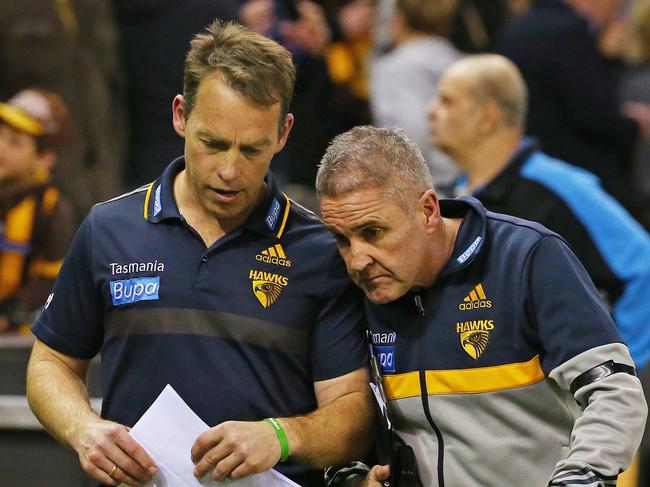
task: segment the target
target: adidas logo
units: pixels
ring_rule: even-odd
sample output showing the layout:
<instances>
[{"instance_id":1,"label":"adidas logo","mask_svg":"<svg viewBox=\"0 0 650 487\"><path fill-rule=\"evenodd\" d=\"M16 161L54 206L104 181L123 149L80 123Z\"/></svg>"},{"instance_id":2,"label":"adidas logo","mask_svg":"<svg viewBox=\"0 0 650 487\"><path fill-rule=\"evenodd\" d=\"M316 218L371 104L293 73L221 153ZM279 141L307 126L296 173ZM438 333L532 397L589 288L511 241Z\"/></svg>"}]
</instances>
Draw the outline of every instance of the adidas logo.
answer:
<instances>
[{"instance_id":1,"label":"adidas logo","mask_svg":"<svg viewBox=\"0 0 650 487\"><path fill-rule=\"evenodd\" d=\"M282 266L291 267L291 261L287 259L284 251L280 244L277 244L264 250L257 254L255 258L258 261Z\"/></svg>"},{"instance_id":2,"label":"adidas logo","mask_svg":"<svg viewBox=\"0 0 650 487\"><path fill-rule=\"evenodd\" d=\"M492 308L492 301L488 300L481 283L479 283L474 289L470 291L468 295L464 298L463 302L458 306L460 310L469 310L481 308Z\"/></svg>"}]
</instances>

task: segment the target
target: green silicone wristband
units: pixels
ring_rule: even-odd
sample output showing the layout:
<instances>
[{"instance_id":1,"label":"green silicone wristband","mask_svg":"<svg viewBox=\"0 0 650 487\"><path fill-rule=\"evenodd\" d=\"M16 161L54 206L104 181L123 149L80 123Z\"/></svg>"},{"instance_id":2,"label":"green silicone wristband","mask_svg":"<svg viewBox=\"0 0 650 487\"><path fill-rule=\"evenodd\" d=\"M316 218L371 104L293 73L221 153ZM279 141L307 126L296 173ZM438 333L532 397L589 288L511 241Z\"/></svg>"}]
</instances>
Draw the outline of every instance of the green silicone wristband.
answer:
<instances>
[{"instance_id":1,"label":"green silicone wristband","mask_svg":"<svg viewBox=\"0 0 650 487\"><path fill-rule=\"evenodd\" d=\"M280 443L281 449L281 453L280 457L279 462L283 462L287 460L289 456L289 446L285 431L280 424L275 418L267 418L263 420L272 426Z\"/></svg>"}]
</instances>

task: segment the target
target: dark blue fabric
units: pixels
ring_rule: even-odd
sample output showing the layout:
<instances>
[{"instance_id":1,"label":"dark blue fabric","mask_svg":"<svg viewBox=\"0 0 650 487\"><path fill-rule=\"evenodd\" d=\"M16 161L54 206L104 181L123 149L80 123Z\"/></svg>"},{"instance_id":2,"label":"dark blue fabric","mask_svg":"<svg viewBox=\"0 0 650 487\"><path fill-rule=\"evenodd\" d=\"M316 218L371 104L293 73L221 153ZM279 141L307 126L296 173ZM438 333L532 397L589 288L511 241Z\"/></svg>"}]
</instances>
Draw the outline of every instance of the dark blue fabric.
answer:
<instances>
[{"instance_id":1,"label":"dark blue fabric","mask_svg":"<svg viewBox=\"0 0 650 487\"><path fill-rule=\"evenodd\" d=\"M494 366L528 361L539 354L545 374L567 360L593 347L623 341L584 268L559 236L538 224L510 216L485 211L476 199L465 197L454 200L441 200L441 213L447 217L464 217L451 258L432 287L418 293L410 293L389 305L374 305L366 301L366 311L375 346L394 346L394 371L384 371L397 374L417 370L451 370ZM492 320L494 327L490 332L490 341L485 351L476 361L462 349L457 329L458 324L474 320ZM464 310L459 307L479 283L490 305ZM478 237L483 235L483 243L462 266L457 260ZM417 310L416 295L422 300L424 316Z\"/></svg>"},{"instance_id":2,"label":"dark blue fabric","mask_svg":"<svg viewBox=\"0 0 650 487\"><path fill-rule=\"evenodd\" d=\"M618 299L612 303L613 317L628 345L636 364L641 368L650 360L650 308L645 297L650 284L650 238L642 226L630 216L621 205L603 190L597 179L591 174L535 151L522 167L521 172L522 177L530 179L548 188L570 208L572 214L583 227L610 268L623 284L623 291Z\"/></svg>"},{"instance_id":3,"label":"dark blue fabric","mask_svg":"<svg viewBox=\"0 0 650 487\"><path fill-rule=\"evenodd\" d=\"M527 12L516 18L505 27L497 42L497 51L512 60L520 69L528 87L529 103L526 132L539 138L543 152L589 170L601 178L607 190L619 199L631 197L625 186L626 167L638 133L638 125L634 120L621 116L617 107L614 87L610 80L608 63L599 53L594 29L563 0L536 0Z\"/></svg>"},{"instance_id":4,"label":"dark blue fabric","mask_svg":"<svg viewBox=\"0 0 650 487\"><path fill-rule=\"evenodd\" d=\"M185 166L182 158L174 161L153 185L149 198L149 222L144 217L145 189L94 207L83 223L69 251L54 290L54 297L33 325L33 333L48 346L73 357L90 358L101 351L104 401L102 416L127 425L134 424L169 382L208 425L215 425L227 420L254 420L308 413L317 407L312 382L341 376L365 365L366 348L362 333L362 296L349 279L333 238L313 215L291 205L282 235L278 238L288 200L268 177L270 191L245 224L207 249L200 238L181 218L172 193L174 176ZM304 348L279 349L241 340L193 332L191 323L170 322L174 332L111 333L106 324L120 321L120 312L152 312L205 309L261 322L284 337L295 332L296 341L304 340ZM142 300L127 304L113 304L110 282L159 277L158 299ZM250 271L262 271L287 279L280 295L272 305L265 308L254 294ZM280 243L291 266L261 262L256 256ZM308 470L289 462L277 468L298 480ZM129 263L149 263L156 271L124 272ZM269 226L269 209L279 203L280 219ZM312 471L309 478L322 478L322 472Z\"/></svg>"},{"instance_id":5,"label":"dark blue fabric","mask_svg":"<svg viewBox=\"0 0 650 487\"><path fill-rule=\"evenodd\" d=\"M127 77L130 141L128 162L125 166L128 181L134 185L149 182L156 178L164 168L165 163L183 152L183 139L176 134L171 123L171 103L174 97L183 91L183 70L185 58L191 39L216 19L237 20L239 5L238 0L114 0L113 5L120 34L120 44Z\"/></svg>"},{"instance_id":6,"label":"dark blue fabric","mask_svg":"<svg viewBox=\"0 0 650 487\"><path fill-rule=\"evenodd\" d=\"M643 368L650 358L650 328L646 325L650 319L650 310L642 295L650 283L650 236L617 201L604 191L598 179L591 173L548 156L526 141L514 155L508 165L492 180L475 191L474 195L490 210L509 214L538 222L562 236L585 267L599 292L610 308L615 321L627 343L638 368Z\"/></svg>"}]
</instances>

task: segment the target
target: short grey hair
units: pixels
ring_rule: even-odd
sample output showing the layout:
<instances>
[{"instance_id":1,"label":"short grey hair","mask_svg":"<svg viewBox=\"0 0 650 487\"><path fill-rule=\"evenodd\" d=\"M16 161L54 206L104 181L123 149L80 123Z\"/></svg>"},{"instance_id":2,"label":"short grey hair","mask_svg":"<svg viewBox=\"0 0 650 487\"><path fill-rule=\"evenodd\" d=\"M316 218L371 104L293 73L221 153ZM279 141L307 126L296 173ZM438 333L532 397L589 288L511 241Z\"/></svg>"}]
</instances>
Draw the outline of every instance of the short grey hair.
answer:
<instances>
[{"instance_id":1,"label":"short grey hair","mask_svg":"<svg viewBox=\"0 0 650 487\"><path fill-rule=\"evenodd\" d=\"M316 190L319 200L325 197L334 198L356 190L376 188L385 190L387 196L398 202L407 210L414 207L414 203L422 193L433 188L432 178L421 151L416 144L409 139L403 130L396 128L378 128L370 126L359 126L333 138L319 165L316 180Z\"/></svg>"}]
</instances>

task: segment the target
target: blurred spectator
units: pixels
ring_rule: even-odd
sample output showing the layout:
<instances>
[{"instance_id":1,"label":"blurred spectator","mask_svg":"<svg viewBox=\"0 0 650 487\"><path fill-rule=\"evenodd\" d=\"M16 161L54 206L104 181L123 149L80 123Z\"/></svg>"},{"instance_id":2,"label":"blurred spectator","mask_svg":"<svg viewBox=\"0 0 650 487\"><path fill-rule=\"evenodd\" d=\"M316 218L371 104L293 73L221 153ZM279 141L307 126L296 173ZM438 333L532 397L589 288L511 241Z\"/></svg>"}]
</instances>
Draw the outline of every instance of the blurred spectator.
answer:
<instances>
[{"instance_id":1,"label":"blurred spectator","mask_svg":"<svg viewBox=\"0 0 650 487\"><path fill-rule=\"evenodd\" d=\"M74 138L65 147L52 178L73 204L78 221L95 202L107 199L119 189L126 144L123 70L117 58L115 29L109 2L102 0L21 0L0 2L0 63L3 68L0 74L0 99L5 99L12 94L30 86L38 86L59 94L68 107L76 129Z\"/></svg>"},{"instance_id":2,"label":"blurred spectator","mask_svg":"<svg viewBox=\"0 0 650 487\"><path fill-rule=\"evenodd\" d=\"M468 176L466 192L479 199L489 210L513 215L541 223L565 238L583 264L606 303L639 369L643 368L650 358L650 307L645 295L650 285L650 236L600 185L598 179L588 172L540 152L528 141L522 139L526 109L526 87L517 68L506 58L496 55L475 55L460 61L450 67L440 80L438 97L430 106L431 126L434 143L452 156Z\"/></svg>"},{"instance_id":3,"label":"blurred spectator","mask_svg":"<svg viewBox=\"0 0 650 487\"><path fill-rule=\"evenodd\" d=\"M454 20L454 26L451 39L455 46L464 52L473 53L490 51L494 49L495 39L499 31L509 19L524 12L529 6L529 0L459 0L459 5Z\"/></svg>"},{"instance_id":4,"label":"blurred spectator","mask_svg":"<svg viewBox=\"0 0 650 487\"><path fill-rule=\"evenodd\" d=\"M342 130L337 111L338 107L331 96L335 88L328 71L325 56L331 41L332 32L323 6L310 0L246 0L241 7L240 16L245 25L259 33L276 40L291 52L296 66L296 81L291 109L296 122L284 150L275 156L271 168L282 186L288 181L293 185L303 185L294 193L293 188L287 188L290 195L313 191L317 165L329 141L335 135ZM312 196L302 199L303 203L312 200Z\"/></svg>"},{"instance_id":5,"label":"blurred spectator","mask_svg":"<svg viewBox=\"0 0 650 487\"><path fill-rule=\"evenodd\" d=\"M182 91L182 78L184 58L189 42L194 34L200 31L215 19L236 20L238 15L239 0L113 0L118 25L121 37L121 45L128 83L128 113L130 132L126 173L127 185L131 187L153 181L163 171L165 162L183 154L183 141L176 135L170 122L171 100Z\"/></svg>"},{"instance_id":6,"label":"blurred spectator","mask_svg":"<svg viewBox=\"0 0 650 487\"><path fill-rule=\"evenodd\" d=\"M461 56L446 37L450 30L450 23L457 4L455 0L441 0L434 2L427 0L397 0L393 22L393 31L396 48L373 60L371 67L370 103L374 124L380 127L399 127L405 130L409 136L422 150L429 166L435 187L443 193L450 188L457 175L457 169L448 158L430 146L426 107L427 102L435 96L437 82L442 71Z\"/></svg>"},{"instance_id":7,"label":"blurred spectator","mask_svg":"<svg viewBox=\"0 0 650 487\"><path fill-rule=\"evenodd\" d=\"M528 9L530 0L458 0L458 7L453 18L450 38L452 42L459 50L469 53L483 52L493 50L496 36L505 23L514 16L519 15ZM393 43L390 25L393 16L396 0L377 0L378 19L375 31L375 45L379 53L388 51Z\"/></svg>"},{"instance_id":8,"label":"blurred spectator","mask_svg":"<svg viewBox=\"0 0 650 487\"><path fill-rule=\"evenodd\" d=\"M338 24L341 35L339 39L335 39L327 50L327 63L330 76L335 85L335 100L342 131L357 125L367 125L371 122L368 98L369 94L368 79L368 62L371 55L372 45L372 31L375 19L375 10L373 4L370 0L353 0L341 7L338 13Z\"/></svg>"},{"instance_id":9,"label":"blurred spectator","mask_svg":"<svg viewBox=\"0 0 650 487\"><path fill-rule=\"evenodd\" d=\"M628 34L627 41L624 45L626 49L626 57L630 64L630 68L623 77L619 91L620 100L627 104L628 109L638 109L643 110L643 105L639 106L637 103L650 104L650 0L639 0L629 13ZM650 140L646 139L640 143L634 156L632 170L632 180L636 190L640 194L642 211L639 215L646 228L650 230Z\"/></svg>"},{"instance_id":10,"label":"blurred spectator","mask_svg":"<svg viewBox=\"0 0 650 487\"><path fill-rule=\"evenodd\" d=\"M0 332L5 332L30 323L34 313L42 306L51 290L69 243L76 227L71 206L54 185L49 182L49 172L57 161L70 129L70 120L65 106L59 97L43 90L28 89L20 92L5 103L0 103Z\"/></svg>"},{"instance_id":11,"label":"blurred spectator","mask_svg":"<svg viewBox=\"0 0 650 487\"><path fill-rule=\"evenodd\" d=\"M373 33L373 43L376 54L384 54L392 48L394 44L392 23L395 11L396 0L376 0L375 11L376 9L376 20Z\"/></svg>"},{"instance_id":12,"label":"blurred spectator","mask_svg":"<svg viewBox=\"0 0 650 487\"><path fill-rule=\"evenodd\" d=\"M598 50L598 30L609 23L616 16L623 0L537 0L526 13L514 19L504 30L498 41L498 50L515 62L522 72L530 93L530 107L527 123L527 133L538 137L545 152L591 171L601 178L603 186L630 209L635 209L637 202L630 190L628 178L628 165L632 150L640 134L650 134L650 117L640 114L627 117L621 115L616 103L615 90L608 78L606 61Z\"/></svg>"}]
</instances>

